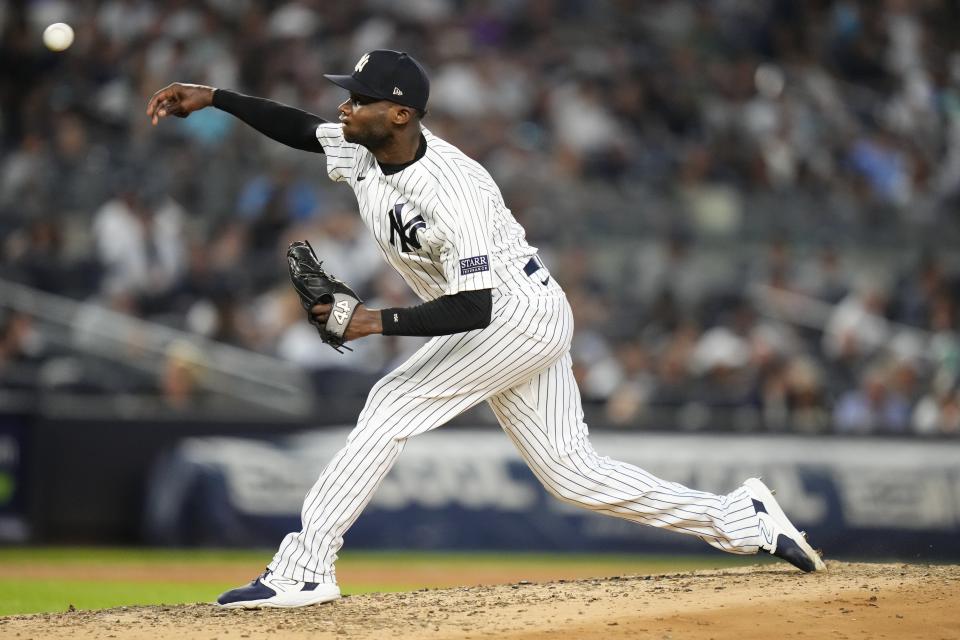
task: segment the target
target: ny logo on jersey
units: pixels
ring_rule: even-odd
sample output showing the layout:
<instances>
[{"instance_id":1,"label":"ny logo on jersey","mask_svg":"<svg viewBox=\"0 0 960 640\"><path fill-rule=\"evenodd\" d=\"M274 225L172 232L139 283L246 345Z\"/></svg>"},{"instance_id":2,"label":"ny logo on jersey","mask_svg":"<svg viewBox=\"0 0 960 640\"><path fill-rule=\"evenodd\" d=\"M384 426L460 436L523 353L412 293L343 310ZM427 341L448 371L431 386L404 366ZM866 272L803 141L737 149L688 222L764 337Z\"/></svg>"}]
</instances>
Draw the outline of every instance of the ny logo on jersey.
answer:
<instances>
[{"instance_id":1,"label":"ny logo on jersey","mask_svg":"<svg viewBox=\"0 0 960 640\"><path fill-rule=\"evenodd\" d=\"M369 53L362 56L358 62L355 67L355 72L360 73L362 72L364 67L369 61Z\"/></svg>"},{"instance_id":2,"label":"ny logo on jersey","mask_svg":"<svg viewBox=\"0 0 960 640\"><path fill-rule=\"evenodd\" d=\"M397 203L393 208L388 210L387 214L390 220L390 241L391 245L396 246L395 238L399 237L401 252L410 252L411 248L420 249L421 245L419 240L416 234L418 230L426 228L426 223L421 215L417 215L408 220L405 224L402 217L402 209L405 203Z\"/></svg>"}]
</instances>

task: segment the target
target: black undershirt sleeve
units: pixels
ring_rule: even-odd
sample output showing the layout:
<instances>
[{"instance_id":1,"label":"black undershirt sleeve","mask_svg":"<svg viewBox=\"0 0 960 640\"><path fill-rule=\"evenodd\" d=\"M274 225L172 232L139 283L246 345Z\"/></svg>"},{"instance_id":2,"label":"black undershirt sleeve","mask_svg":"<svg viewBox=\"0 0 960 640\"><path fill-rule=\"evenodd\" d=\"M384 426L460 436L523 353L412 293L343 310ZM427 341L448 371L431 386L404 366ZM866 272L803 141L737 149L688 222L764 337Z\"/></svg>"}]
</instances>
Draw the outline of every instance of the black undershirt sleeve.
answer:
<instances>
[{"instance_id":1,"label":"black undershirt sleeve","mask_svg":"<svg viewBox=\"0 0 960 640\"><path fill-rule=\"evenodd\" d=\"M316 128L327 121L317 116L293 107L262 98L250 96L222 89L215 89L213 96L213 106L233 115L266 136L291 147L310 152L323 153L323 148L316 136Z\"/></svg>"},{"instance_id":2,"label":"black undershirt sleeve","mask_svg":"<svg viewBox=\"0 0 960 640\"><path fill-rule=\"evenodd\" d=\"M445 296L413 307L382 309L381 314L383 335L424 336L434 336L454 334L484 328L490 324L492 309L492 293L490 289L464 291L457 294Z\"/></svg>"}]
</instances>

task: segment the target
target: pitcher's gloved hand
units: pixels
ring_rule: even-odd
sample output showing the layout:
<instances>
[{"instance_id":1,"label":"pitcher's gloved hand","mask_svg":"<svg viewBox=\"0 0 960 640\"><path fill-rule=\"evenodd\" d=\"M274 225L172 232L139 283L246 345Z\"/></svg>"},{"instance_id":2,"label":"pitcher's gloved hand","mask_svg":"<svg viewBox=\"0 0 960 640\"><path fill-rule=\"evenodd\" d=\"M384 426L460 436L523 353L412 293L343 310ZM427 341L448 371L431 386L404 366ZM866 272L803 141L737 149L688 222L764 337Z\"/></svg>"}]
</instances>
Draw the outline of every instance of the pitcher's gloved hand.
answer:
<instances>
[{"instance_id":1,"label":"pitcher's gloved hand","mask_svg":"<svg viewBox=\"0 0 960 640\"><path fill-rule=\"evenodd\" d=\"M349 286L324 271L322 265L309 243L305 241L295 241L288 247L287 256L291 280L305 310L309 321L316 326L323 341L339 352L345 341L344 335L361 300ZM332 305L324 322L310 311L318 304L327 304Z\"/></svg>"}]
</instances>

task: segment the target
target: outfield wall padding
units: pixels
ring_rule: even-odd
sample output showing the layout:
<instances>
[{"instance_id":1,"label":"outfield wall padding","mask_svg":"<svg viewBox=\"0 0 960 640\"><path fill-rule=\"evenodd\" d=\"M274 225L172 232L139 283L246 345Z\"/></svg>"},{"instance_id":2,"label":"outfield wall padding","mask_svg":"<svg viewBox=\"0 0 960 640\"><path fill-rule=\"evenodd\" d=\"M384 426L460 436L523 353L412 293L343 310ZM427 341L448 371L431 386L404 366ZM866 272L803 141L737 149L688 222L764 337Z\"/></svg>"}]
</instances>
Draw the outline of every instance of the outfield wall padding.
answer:
<instances>
[{"instance_id":1,"label":"outfield wall padding","mask_svg":"<svg viewBox=\"0 0 960 640\"><path fill-rule=\"evenodd\" d=\"M832 557L904 558L935 561L960 557L960 443L952 441L887 440L782 436L705 435L602 432L591 437L597 451L637 465L661 477L703 490L727 493L749 476L761 475L775 489L786 512ZM555 550L685 553L712 549L696 539L581 510L550 497L536 481L506 437L495 428L476 430L440 430L412 439L368 507L345 538L349 548ZM181 442L154 467L148 487L144 532L150 542L169 545L274 546L288 530L298 529L301 500L325 464L345 441L347 429L303 433L269 441L237 438L190 438Z\"/></svg>"}]
</instances>

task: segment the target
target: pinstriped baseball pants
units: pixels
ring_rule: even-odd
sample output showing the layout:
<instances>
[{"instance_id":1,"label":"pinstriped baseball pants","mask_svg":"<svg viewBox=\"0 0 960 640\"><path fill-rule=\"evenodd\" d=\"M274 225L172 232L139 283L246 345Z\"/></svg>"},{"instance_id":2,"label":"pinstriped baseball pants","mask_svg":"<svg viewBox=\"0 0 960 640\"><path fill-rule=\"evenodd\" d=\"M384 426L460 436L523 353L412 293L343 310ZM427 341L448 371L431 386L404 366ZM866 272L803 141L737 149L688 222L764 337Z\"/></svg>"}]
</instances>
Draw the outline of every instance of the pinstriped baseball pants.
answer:
<instances>
[{"instance_id":1,"label":"pinstriped baseball pants","mask_svg":"<svg viewBox=\"0 0 960 640\"><path fill-rule=\"evenodd\" d=\"M399 456L407 439L438 427L479 402L487 400L503 428L544 487L559 499L599 512L700 537L713 546L732 553L756 553L758 549L758 519L743 487L726 496L700 492L660 479L632 465L597 455L590 444L569 354L573 328L572 312L562 291L554 285L538 296L502 296L495 301L491 323L486 329L433 338L402 365L374 385L345 447L334 456L306 497L301 514L302 530L288 534L268 567L278 575L303 581L335 583L334 564L345 535Z\"/></svg>"}]
</instances>

